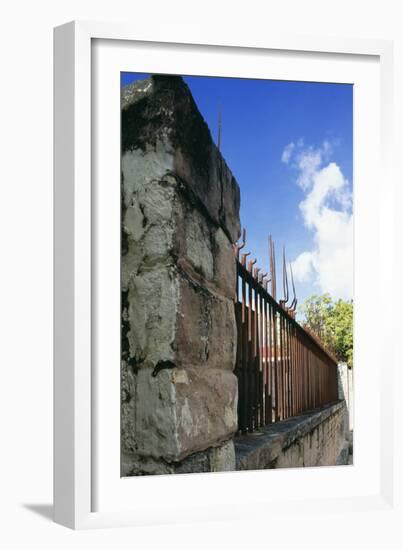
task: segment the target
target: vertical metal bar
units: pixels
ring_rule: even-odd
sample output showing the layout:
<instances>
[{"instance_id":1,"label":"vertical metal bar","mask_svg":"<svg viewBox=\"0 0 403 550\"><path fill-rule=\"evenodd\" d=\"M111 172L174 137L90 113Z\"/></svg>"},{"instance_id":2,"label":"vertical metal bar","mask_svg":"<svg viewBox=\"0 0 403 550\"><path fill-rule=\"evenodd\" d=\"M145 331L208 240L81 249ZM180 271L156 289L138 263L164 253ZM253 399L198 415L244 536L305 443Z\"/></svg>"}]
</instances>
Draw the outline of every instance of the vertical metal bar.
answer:
<instances>
[{"instance_id":1,"label":"vertical metal bar","mask_svg":"<svg viewBox=\"0 0 403 550\"><path fill-rule=\"evenodd\" d=\"M251 431L251 410L252 406L251 397L251 370L250 366L251 362L251 351L250 340L251 322L250 303L248 299L247 306L246 315L245 338L245 364L246 370L245 374L246 386L245 391L246 407L245 405L246 413L246 423L247 431ZM249 296L249 283L247 288Z\"/></svg>"},{"instance_id":2,"label":"vertical metal bar","mask_svg":"<svg viewBox=\"0 0 403 550\"><path fill-rule=\"evenodd\" d=\"M307 408L307 350L305 346L302 347L303 365L303 410L305 411Z\"/></svg>"},{"instance_id":3,"label":"vertical metal bar","mask_svg":"<svg viewBox=\"0 0 403 550\"><path fill-rule=\"evenodd\" d=\"M299 412L299 368L298 370L299 362L299 351L298 332L296 328L294 328L294 354L295 352L294 358L295 380L296 387L295 390L295 414L297 415Z\"/></svg>"},{"instance_id":4,"label":"vertical metal bar","mask_svg":"<svg viewBox=\"0 0 403 550\"><path fill-rule=\"evenodd\" d=\"M299 401L299 412L303 412L303 355L302 351L303 349L302 347L301 334L299 333L298 343L299 347Z\"/></svg>"},{"instance_id":5,"label":"vertical metal bar","mask_svg":"<svg viewBox=\"0 0 403 550\"><path fill-rule=\"evenodd\" d=\"M296 356L296 360L295 358L296 364L295 366L296 372L297 387L296 392L296 414L299 414L300 410L300 379L299 358L299 346L298 329L295 329L295 336Z\"/></svg>"},{"instance_id":6,"label":"vertical metal bar","mask_svg":"<svg viewBox=\"0 0 403 550\"><path fill-rule=\"evenodd\" d=\"M265 317L265 322L264 326L265 332L265 374L266 378L265 391L265 423L267 424L271 423L271 387L270 356L270 329L269 310L269 306L268 302L265 297L264 303Z\"/></svg>"},{"instance_id":7,"label":"vertical metal bar","mask_svg":"<svg viewBox=\"0 0 403 550\"><path fill-rule=\"evenodd\" d=\"M285 418L285 409L284 404L285 406L284 382L284 354L283 331L283 320L282 313L279 309L279 327L280 349L280 371L281 401L280 399L281 407L281 419L284 420Z\"/></svg>"},{"instance_id":8,"label":"vertical metal bar","mask_svg":"<svg viewBox=\"0 0 403 550\"><path fill-rule=\"evenodd\" d=\"M265 424L265 416L264 411L265 395L264 374L263 361L264 347L265 345L263 329L264 316L263 307L263 301L262 294L259 287L258 293L259 301L259 361L259 368L260 390L260 425L262 428Z\"/></svg>"},{"instance_id":9,"label":"vertical metal bar","mask_svg":"<svg viewBox=\"0 0 403 550\"><path fill-rule=\"evenodd\" d=\"M248 376L248 319L246 301L246 281L243 273L242 280L242 402L241 406L242 414L242 431L246 433L248 426L248 389L249 385Z\"/></svg>"},{"instance_id":10,"label":"vertical metal bar","mask_svg":"<svg viewBox=\"0 0 403 550\"><path fill-rule=\"evenodd\" d=\"M243 397L242 393L243 391L242 368L242 331L241 308L241 303L236 301L235 308L235 316L237 331L237 347L236 364L235 373L238 379L238 430L243 430L242 421L242 416L241 405L243 401Z\"/></svg>"},{"instance_id":11,"label":"vertical metal bar","mask_svg":"<svg viewBox=\"0 0 403 550\"><path fill-rule=\"evenodd\" d=\"M245 313L243 333L243 351L244 365L245 387L244 395L245 397L245 421L246 431L249 427L249 405L250 407L249 398L250 387L249 374L249 333L250 329L249 318L248 286L248 285L245 281L245 308L244 306Z\"/></svg>"},{"instance_id":12,"label":"vertical metal bar","mask_svg":"<svg viewBox=\"0 0 403 550\"><path fill-rule=\"evenodd\" d=\"M294 365L294 350L293 345L294 347L293 330L294 330L293 325L289 324L290 351L290 374L291 378L290 387L291 412L291 416L295 416L295 386Z\"/></svg>"},{"instance_id":13,"label":"vertical metal bar","mask_svg":"<svg viewBox=\"0 0 403 550\"><path fill-rule=\"evenodd\" d=\"M296 402L295 395L296 390L295 367L295 348L294 329L293 325L289 324L290 346L290 353L291 375L291 415L295 417L296 411L296 405L295 407Z\"/></svg>"},{"instance_id":14,"label":"vertical metal bar","mask_svg":"<svg viewBox=\"0 0 403 550\"><path fill-rule=\"evenodd\" d=\"M269 399L269 380L268 357L268 348L269 344L268 339L268 317L267 319L268 311L268 306L265 294L263 301L264 319L264 323L263 327L264 333L264 365L265 387L265 425L269 424L269 408L270 404Z\"/></svg>"},{"instance_id":15,"label":"vertical metal bar","mask_svg":"<svg viewBox=\"0 0 403 550\"><path fill-rule=\"evenodd\" d=\"M252 390L251 395L252 403L251 428L253 431L256 427L256 360L256 342L255 325L256 321L255 298L255 290L253 286L253 282L251 280L250 284L251 294L251 328L251 338L250 342L251 352L251 360L250 364L251 372L251 382Z\"/></svg>"},{"instance_id":16,"label":"vertical metal bar","mask_svg":"<svg viewBox=\"0 0 403 550\"><path fill-rule=\"evenodd\" d=\"M302 346L300 338L299 330L297 330L297 335L298 335L297 339L298 351L298 391L298 413L302 412L302 374L303 370L302 359Z\"/></svg>"},{"instance_id":17,"label":"vertical metal bar","mask_svg":"<svg viewBox=\"0 0 403 550\"><path fill-rule=\"evenodd\" d=\"M273 366L274 370L275 397L275 421L280 420L280 388L279 371L278 348L278 330L277 313L276 309L272 306L273 331L274 358L274 362Z\"/></svg>"},{"instance_id":18,"label":"vertical metal bar","mask_svg":"<svg viewBox=\"0 0 403 550\"><path fill-rule=\"evenodd\" d=\"M262 366L262 355L261 351L262 341L262 333L261 331L262 313L260 295L259 283L256 283L256 336L257 341L256 345L257 349L256 365L257 387L258 409L257 426L263 426L263 389Z\"/></svg>"},{"instance_id":19,"label":"vertical metal bar","mask_svg":"<svg viewBox=\"0 0 403 550\"><path fill-rule=\"evenodd\" d=\"M253 322L253 328L252 332L253 336L253 367L254 389L254 429L257 429L259 425L259 374L258 355L257 351L258 345L258 304L256 288L254 281L253 284L253 303L254 307Z\"/></svg>"},{"instance_id":20,"label":"vertical metal bar","mask_svg":"<svg viewBox=\"0 0 403 550\"><path fill-rule=\"evenodd\" d=\"M285 316L283 314L283 361L284 383L284 400L285 418L288 418L289 414L288 391L288 354L287 335L286 324L287 324Z\"/></svg>"},{"instance_id":21,"label":"vertical metal bar","mask_svg":"<svg viewBox=\"0 0 403 550\"><path fill-rule=\"evenodd\" d=\"M254 319L252 332L253 336L253 363L254 385L254 429L258 428L259 424L259 374L258 355L257 351L258 345L258 304L256 288L254 283L253 290L254 312L253 320Z\"/></svg>"},{"instance_id":22,"label":"vertical metal bar","mask_svg":"<svg viewBox=\"0 0 403 550\"><path fill-rule=\"evenodd\" d=\"M277 359L278 381L279 392L278 395L278 401L279 419L282 419L282 384L281 361L281 353L280 330L280 315L278 310L276 308L276 324L277 346Z\"/></svg>"},{"instance_id":23,"label":"vertical metal bar","mask_svg":"<svg viewBox=\"0 0 403 550\"><path fill-rule=\"evenodd\" d=\"M273 337L272 330L273 332L273 325L272 306L270 302L268 304L268 325L269 347L268 359L269 363L269 385L270 401L270 405L269 418L271 423L273 421L273 413L275 389L274 384L274 374L273 370L274 360ZM274 421L277 421L275 416Z\"/></svg>"},{"instance_id":24,"label":"vertical metal bar","mask_svg":"<svg viewBox=\"0 0 403 550\"><path fill-rule=\"evenodd\" d=\"M310 381L310 354L308 346L306 349L306 361L307 365L306 372L307 378L306 383L307 389L306 387L307 393L307 404L306 409L310 409L311 407L311 402Z\"/></svg>"},{"instance_id":25,"label":"vertical metal bar","mask_svg":"<svg viewBox=\"0 0 403 550\"><path fill-rule=\"evenodd\" d=\"M290 411L290 389L289 354L288 328L288 319L284 316L284 330L285 352L285 361L286 383L285 387L286 397L286 410L287 418L291 416Z\"/></svg>"},{"instance_id":26,"label":"vertical metal bar","mask_svg":"<svg viewBox=\"0 0 403 550\"><path fill-rule=\"evenodd\" d=\"M288 319L285 319L286 329L287 353L287 399L288 417L292 416L292 386L291 365L291 352L290 329L290 323Z\"/></svg>"},{"instance_id":27,"label":"vertical metal bar","mask_svg":"<svg viewBox=\"0 0 403 550\"><path fill-rule=\"evenodd\" d=\"M287 349L286 326L286 321L284 315L282 313L282 329L283 351L283 385L284 407L284 419L288 418L288 393L287 389L288 385L287 374Z\"/></svg>"}]
</instances>

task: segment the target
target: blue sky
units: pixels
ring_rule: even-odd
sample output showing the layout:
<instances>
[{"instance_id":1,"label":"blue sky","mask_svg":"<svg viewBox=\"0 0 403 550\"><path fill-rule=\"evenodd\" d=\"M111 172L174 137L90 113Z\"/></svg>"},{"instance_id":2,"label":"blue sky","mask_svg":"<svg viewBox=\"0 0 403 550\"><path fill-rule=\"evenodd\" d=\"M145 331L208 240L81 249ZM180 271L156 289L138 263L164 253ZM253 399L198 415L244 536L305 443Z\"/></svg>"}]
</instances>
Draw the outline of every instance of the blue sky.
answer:
<instances>
[{"instance_id":1,"label":"blue sky","mask_svg":"<svg viewBox=\"0 0 403 550\"><path fill-rule=\"evenodd\" d=\"M292 262L299 301L314 293L330 292L334 298L352 299L352 125L353 89L351 85L209 77L184 76L196 102L208 126L215 141L217 137L218 113L222 113L221 151L241 188L241 221L248 231L248 248L258 260L258 264L266 271L268 267L267 237L270 232L275 239L279 290L282 245L286 245L287 259ZM125 85L149 75L122 72L121 83Z\"/></svg>"}]
</instances>

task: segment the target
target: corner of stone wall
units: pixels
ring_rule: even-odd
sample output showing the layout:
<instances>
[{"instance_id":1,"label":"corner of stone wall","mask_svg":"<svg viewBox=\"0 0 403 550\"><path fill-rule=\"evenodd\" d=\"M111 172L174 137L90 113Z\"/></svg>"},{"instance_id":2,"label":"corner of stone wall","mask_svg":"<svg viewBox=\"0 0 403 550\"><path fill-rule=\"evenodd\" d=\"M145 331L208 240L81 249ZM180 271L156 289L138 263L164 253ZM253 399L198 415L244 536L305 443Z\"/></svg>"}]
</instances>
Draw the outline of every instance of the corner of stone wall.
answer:
<instances>
[{"instance_id":1,"label":"corner of stone wall","mask_svg":"<svg viewBox=\"0 0 403 550\"><path fill-rule=\"evenodd\" d=\"M233 469L235 462L232 438L237 429L237 380L233 372L236 352L236 328L233 304L236 274L232 243L237 240L240 230L239 212L240 200L239 186L213 142L207 126L197 108L187 86L181 78L156 76L125 87L122 93L122 396L122 475L133 475Z\"/></svg>"}]
</instances>

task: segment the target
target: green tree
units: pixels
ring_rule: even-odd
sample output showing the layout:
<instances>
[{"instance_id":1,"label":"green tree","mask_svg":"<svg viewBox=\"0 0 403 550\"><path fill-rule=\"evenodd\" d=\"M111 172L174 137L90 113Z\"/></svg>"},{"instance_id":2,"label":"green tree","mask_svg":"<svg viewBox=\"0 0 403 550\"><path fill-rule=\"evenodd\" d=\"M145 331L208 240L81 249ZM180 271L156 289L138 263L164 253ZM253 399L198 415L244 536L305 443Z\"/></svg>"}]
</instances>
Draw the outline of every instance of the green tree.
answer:
<instances>
[{"instance_id":1,"label":"green tree","mask_svg":"<svg viewBox=\"0 0 403 550\"><path fill-rule=\"evenodd\" d=\"M316 334L321 340L336 356L341 361L345 361L349 366L353 366L353 302L340 300L334 301L328 293L321 295L314 295L306 299L300 311L303 317L303 325L306 326Z\"/></svg>"}]
</instances>

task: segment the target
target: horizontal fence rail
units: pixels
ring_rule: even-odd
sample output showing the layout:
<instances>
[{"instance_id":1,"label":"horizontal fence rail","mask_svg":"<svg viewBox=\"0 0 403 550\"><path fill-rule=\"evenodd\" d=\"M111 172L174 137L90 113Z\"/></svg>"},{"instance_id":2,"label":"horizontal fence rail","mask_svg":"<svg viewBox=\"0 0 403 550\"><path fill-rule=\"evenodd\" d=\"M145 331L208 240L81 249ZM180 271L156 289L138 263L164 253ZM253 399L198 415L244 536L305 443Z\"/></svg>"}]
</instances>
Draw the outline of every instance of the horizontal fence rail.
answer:
<instances>
[{"instance_id":1,"label":"horizontal fence rail","mask_svg":"<svg viewBox=\"0 0 403 550\"><path fill-rule=\"evenodd\" d=\"M286 419L308 410L314 409L337 400L338 396L337 373L337 362L321 344L315 336L301 327L291 315L277 302L244 265L237 260L237 284L235 309L238 333L236 371L239 383L238 422L240 431L244 433L250 432L274 422Z\"/></svg>"}]
</instances>

